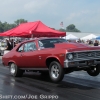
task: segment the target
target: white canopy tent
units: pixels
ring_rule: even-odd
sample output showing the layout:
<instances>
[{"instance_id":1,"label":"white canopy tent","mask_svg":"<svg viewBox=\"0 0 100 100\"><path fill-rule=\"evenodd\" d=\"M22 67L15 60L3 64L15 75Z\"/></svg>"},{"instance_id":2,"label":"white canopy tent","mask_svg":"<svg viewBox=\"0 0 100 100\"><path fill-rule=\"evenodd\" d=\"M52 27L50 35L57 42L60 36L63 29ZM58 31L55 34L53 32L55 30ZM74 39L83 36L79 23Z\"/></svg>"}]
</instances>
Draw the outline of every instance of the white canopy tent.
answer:
<instances>
[{"instance_id":1,"label":"white canopy tent","mask_svg":"<svg viewBox=\"0 0 100 100\"><path fill-rule=\"evenodd\" d=\"M89 34L91 35L88 35L84 37L81 38L81 40L91 40L97 37L97 36L93 34Z\"/></svg>"},{"instance_id":2,"label":"white canopy tent","mask_svg":"<svg viewBox=\"0 0 100 100\"><path fill-rule=\"evenodd\" d=\"M70 34L68 35L65 37L63 37L67 40L75 40L80 39L72 34Z\"/></svg>"}]
</instances>

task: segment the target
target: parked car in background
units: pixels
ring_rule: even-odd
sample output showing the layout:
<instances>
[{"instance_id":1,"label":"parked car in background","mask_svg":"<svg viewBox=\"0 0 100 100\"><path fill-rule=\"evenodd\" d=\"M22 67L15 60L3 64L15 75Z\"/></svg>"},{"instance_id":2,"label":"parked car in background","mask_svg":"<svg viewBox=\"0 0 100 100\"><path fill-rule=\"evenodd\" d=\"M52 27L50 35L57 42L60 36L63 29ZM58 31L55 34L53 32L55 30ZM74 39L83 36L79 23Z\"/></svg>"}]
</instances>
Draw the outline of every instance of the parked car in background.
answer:
<instances>
[{"instance_id":1,"label":"parked car in background","mask_svg":"<svg viewBox=\"0 0 100 100\"><path fill-rule=\"evenodd\" d=\"M5 50L7 46L6 42L0 42L0 55L4 55L4 50Z\"/></svg>"},{"instance_id":2,"label":"parked car in background","mask_svg":"<svg viewBox=\"0 0 100 100\"><path fill-rule=\"evenodd\" d=\"M5 66L9 66L10 72L11 75L15 77L19 77L23 75L23 74L26 70L39 71L43 74L49 75L51 80L54 82L58 82L62 80L64 76L64 74L67 74L74 71L81 70L87 71L88 74L92 76L97 76L100 72L100 47L91 47L85 44L79 43L70 43L65 40L66 39L60 38L37 38L35 39L26 41L19 44L12 50L6 54L2 57L2 61Z\"/></svg>"}]
</instances>

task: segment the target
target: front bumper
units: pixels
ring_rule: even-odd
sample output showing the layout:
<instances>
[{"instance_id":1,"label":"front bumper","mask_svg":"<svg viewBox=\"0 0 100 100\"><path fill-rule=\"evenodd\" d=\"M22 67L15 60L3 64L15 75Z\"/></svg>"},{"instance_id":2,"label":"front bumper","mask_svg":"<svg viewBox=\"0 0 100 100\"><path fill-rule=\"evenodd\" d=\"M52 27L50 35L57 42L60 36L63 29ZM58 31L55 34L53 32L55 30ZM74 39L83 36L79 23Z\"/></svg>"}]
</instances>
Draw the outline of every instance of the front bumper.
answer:
<instances>
[{"instance_id":1,"label":"front bumper","mask_svg":"<svg viewBox=\"0 0 100 100\"><path fill-rule=\"evenodd\" d=\"M82 68L90 66L100 64L100 59L86 59L84 60L77 60L71 61L65 60L64 63L64 68L77 67L77 68L82 67L84 67Z\"/></svg>"}]
</instances>

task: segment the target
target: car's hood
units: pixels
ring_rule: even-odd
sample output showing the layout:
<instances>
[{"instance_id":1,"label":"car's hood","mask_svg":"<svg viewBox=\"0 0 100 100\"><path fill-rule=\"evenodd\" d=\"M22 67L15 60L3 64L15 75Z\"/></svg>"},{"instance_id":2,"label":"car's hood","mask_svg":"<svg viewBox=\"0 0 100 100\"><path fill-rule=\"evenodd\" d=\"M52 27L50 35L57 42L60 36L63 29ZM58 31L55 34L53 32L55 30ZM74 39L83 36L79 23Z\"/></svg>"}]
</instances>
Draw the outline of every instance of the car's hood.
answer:
<instances>
[{"instance_id":1,"label":"car's hood","mask_svg":"<svg viewBox=\"0 0 100 100\"><path fill-rule=\"evenodd\" d=\"M96 50L100 50L100 47L98 46L90 46L86 44L80 43L58 43L60 44L55 44L55 48L65 48L68 52L81 51L85 51Z\"/></svg>"}]
</instances>

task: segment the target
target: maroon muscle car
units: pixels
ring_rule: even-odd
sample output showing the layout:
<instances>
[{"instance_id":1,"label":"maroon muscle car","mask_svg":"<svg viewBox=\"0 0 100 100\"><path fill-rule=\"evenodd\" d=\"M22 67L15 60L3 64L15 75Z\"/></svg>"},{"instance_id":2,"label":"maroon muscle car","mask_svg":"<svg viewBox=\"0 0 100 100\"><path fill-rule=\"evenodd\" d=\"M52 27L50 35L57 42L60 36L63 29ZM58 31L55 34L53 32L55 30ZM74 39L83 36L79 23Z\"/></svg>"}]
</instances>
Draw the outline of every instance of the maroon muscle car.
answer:
<instances>
[{"instance_id":1,"label":"maroon muscle car","mask_svg":"<svg viewBox=\"0 0 100 100\"><path fill-rule=\"evenodd\" d=\"M99 74L100 70L100 47L91 47L85 44L79 43L68 43L65 39L61 38L35 38L37 39L30 40L23 42L18 45L12 50L6 54L2 57L2 61L5 66L9 66L10 71L11 75L15 77L19 77L22 76L25 71L30 70L35 71L39 71L44 74L48 74L53 82L58 82L62 80L64 76L64 74L70 73L70 72L78 70L83 70L87 71L88 74L92 76L96 76Z\"/></svg>"}]
</instances>

